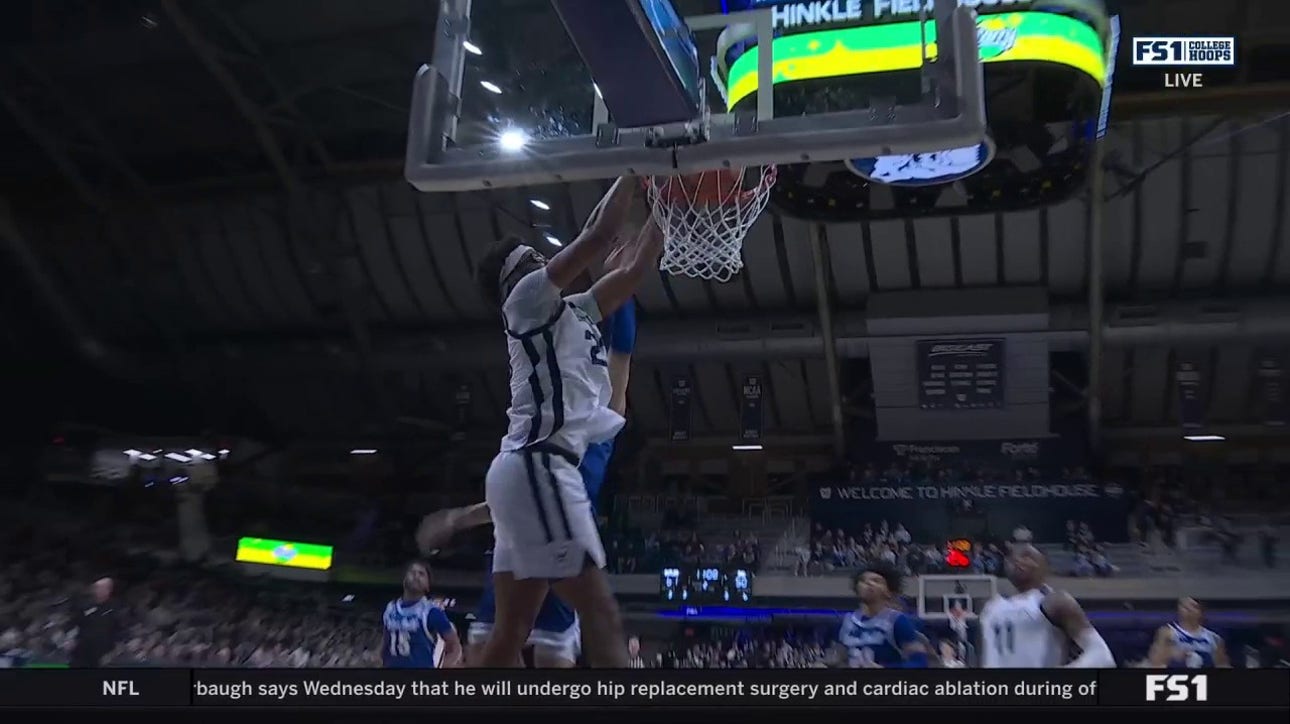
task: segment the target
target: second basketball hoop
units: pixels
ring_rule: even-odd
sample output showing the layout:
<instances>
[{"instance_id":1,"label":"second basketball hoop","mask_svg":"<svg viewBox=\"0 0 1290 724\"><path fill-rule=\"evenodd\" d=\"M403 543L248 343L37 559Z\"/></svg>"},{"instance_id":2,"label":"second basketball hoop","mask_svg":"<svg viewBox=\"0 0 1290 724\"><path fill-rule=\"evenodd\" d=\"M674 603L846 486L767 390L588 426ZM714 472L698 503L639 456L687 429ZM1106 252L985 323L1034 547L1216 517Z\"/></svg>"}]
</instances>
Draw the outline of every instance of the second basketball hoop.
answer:
<instances>
[{"instance_id":1,"label":"second basketball hoop","mask_svg":"<svg viewBox=\"0 0 1290 724\"><path fill-rule=\"evenodd\" d=\"M724 169L674 176L651 176L644 179L652 216L664 234L664 249L659 268L669 274L721 282L728 281L743 268L742 243L766 205L777 175L775 166Z\"/></svg>"}]
</instances>

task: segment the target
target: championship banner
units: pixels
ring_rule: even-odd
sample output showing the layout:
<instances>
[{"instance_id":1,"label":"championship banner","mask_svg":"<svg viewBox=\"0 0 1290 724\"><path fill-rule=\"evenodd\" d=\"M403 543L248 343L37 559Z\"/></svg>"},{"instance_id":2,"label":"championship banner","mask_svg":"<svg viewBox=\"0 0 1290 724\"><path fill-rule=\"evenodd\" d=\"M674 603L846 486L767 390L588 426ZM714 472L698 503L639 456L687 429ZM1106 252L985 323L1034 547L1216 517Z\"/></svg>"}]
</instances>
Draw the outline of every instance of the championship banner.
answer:
<instances>
[{"instance_id":1,"label":"championship banner","mask_svg":"<svg viewBox=\"0 0 1290 724\"><path fill-rule=\"evenodd\" d=\"M471 421L472 393L470 386L463 382L456 391L454 401L455 425L454 432L452 436L453 440L458 441L464 440Z\"/></svg>"},{"instance_id":2,"label":"championship banner","mask_svg":"<svg viewBox=\"0 0 1290 724\"><path fill-rule=\"evenodd\" d=\"M749 669L523 670L439 669L417 670L346 669L150 669L0 670L0 707L195 707L254 708L278 707L463 708L529 707L606 709L681 708L829 708L872 712L874 707L947 708L1163 706L1176 709L1181 706L1290 708L1290 669L1210 670L1199 673L1127 669L982 670L978 669Z\"/></svg>"},{"instance_id":3,"label":"championship banner","mask_svg":"<svg viewBox=\"0 0 1290 724\"><path fill-rule=\"evenodd\" d=\"M763 429L762 380L760 375L745 375L741 391L740 440L744 442L761 442Z\"/></svg>"},{"instance_id":4,"label":"championship banner","mask_svg":"<svg viewBox=\"0 0 1290 724\"><path fill-rule=\"evenodd\" d=\"M1264 423L1269 426L1285 426L1290 419L1290 407L1287 403L1284 360L1281 355L1266 353L1259 357L1257 366L1258 402L1262 407Z\"/></svg>"},{"instance_id":5,"label":"championship banner","mask_svg":"<svg viewBox=\"0 0 1290 724\"><path fill-rule=\"evenodd\" d=\"M1002 408L1004 404L1004 339L963 339L959 340L923 340L917 342L917 355L920 407L925 410L973 410Z\"/></svg>"},{"instance_id":6,"label":"championship banner","mask_svg":"<svg viewBox=\"0 0 1290 724\"><path fill-rule=\"evenodd\" d=\"M1184 430L1204 429L1205 425L1205 382L1201 366L1194 360L1179 357L1176 362L1175 373L1175 380L1179 401L1179 419Z\"/></svg>"},{"instance_id":7,"label":"championship banner","mask_svg":"<svg viewBox=\"0 0 1290 724\"><path fill-rule=\"evenodd\" d=\"M1023 524L1030 528L1040 540L1064 540L1067 520L1088 522L1100 541L1117 542L1128 540L1124 522L1132 504L1123 487L1116 483L1100 484L1090 482L1016 483L1002 481L995 483L943 484L939 483L911 483L837 484L818 487L811 498L811 518L829 528L853 528L866 523L878 526L883 521L903 523L915 539L933 540L965 536L976 538L978 531L958 529L967 524L955 514L969 502L978 518L984 517L987 528L994 531L1010 531Z\"/></svg>"},{"instance_id":8,"label":"championship banner","mask_svg":"<svg viewBox=\"0 0 1290 724\"><path fill-rule=\"evenodd\" d=\"M675 442L688 442L691 438L692 398L693 390L690 380L684 376L675 376L671 382L669 419L670 427L670 441Z\"/></svg>"}]
</instances>

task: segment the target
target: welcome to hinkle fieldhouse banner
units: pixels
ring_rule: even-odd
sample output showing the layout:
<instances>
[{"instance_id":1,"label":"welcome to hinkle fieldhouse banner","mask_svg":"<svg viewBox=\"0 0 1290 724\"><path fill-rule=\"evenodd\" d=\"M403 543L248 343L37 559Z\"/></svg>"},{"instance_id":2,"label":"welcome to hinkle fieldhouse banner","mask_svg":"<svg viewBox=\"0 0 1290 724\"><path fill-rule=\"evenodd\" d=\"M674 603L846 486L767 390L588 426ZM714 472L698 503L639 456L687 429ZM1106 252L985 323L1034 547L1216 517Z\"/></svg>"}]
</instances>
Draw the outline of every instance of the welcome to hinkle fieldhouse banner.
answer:
<instances>
[{"instance_id":1,"label":"welcome to hinkle fieldhouse banner","mask_svg":"<svg viewBox=\"0 0 1290 724\"><path fill-rule=\"evenodd\" d=\"M1087 482L1036 483L1020 482L950 484L878 483L869 484L838 484L818 487L812 497L812 518L829 527L852 531L865 524L877 525L884 521L893 527L897 523L904 524L915 540L941 540L961 536L978 537L986 534L1007 538L1017 526L1024 525L1034 533L1037 540L1052 541L1065 540L1067 521L1088 522L1098 540L1117 542L1127 540L1127 519L1130 503L1122 485ZM971 516L964 516L965 507L971 510Z\"/></svg>"}]
</instances>

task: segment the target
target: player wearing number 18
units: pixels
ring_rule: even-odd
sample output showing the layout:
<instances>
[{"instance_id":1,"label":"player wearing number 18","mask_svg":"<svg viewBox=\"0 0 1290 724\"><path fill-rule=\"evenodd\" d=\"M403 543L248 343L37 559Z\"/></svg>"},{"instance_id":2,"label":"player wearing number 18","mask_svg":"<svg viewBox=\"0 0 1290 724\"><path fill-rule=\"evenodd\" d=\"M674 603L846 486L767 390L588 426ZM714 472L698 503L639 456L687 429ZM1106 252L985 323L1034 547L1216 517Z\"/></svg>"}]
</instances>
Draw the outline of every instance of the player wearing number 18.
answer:
<instances>
[{"instance_id":1,"label":"player wearing number 18","mask_svg":"<svg viewBox=\"0 0 1290 724\"><path fill-rule=\"evenodd\" d=\"M460 664L462 649L458 635L442 609L430 602L426 597L429 591L429 566L421 561L414 561L407 567L403 581L403 596L387 604L383 615L384 637L382 648L382 658L385 668L436 668L436 651L441 640L445 646L439 666L449 668Z\"/></svg>"}]
</instances>

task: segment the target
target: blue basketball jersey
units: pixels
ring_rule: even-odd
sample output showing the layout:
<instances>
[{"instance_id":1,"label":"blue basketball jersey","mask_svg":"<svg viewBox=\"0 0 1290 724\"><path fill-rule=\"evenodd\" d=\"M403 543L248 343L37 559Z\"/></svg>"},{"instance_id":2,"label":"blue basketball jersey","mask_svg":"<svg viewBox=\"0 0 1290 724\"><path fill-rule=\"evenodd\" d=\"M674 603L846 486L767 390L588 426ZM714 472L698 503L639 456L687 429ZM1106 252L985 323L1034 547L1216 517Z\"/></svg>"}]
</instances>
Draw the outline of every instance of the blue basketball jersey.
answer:
<instances>
[{"instance_id":1,"label":"blue basketball jersey","mask_svg":"<svg viewBox=\"0 0 1290 724\"><path fill-rule=\"evenodd\" d=\"M385 638L381 653L385 668L435 668L435 654L437 646L442 637L453 631L452 626L443 610L424 599L413 602L397 599L388 603L383 615Z\"/></svg>"},{"instance_id":2,"label":"blue basketball jersey","mask_svg":"<svg viewBox=\"0 0 1290 724\"><path fill-rule=\"evenodd\" d=\"M593 513L597 508L597 499L606 478L610 459L614 449L614 439L589 445L583 457L579 467L587 492L588 498L591 502Z\"/></svg>"},{"instance_id":3,"label":"blue basketball jersey","mask_svg":"<svg viewBox=\"0 0 1290 724\"><path fill-rule=\"evenodd\" d=\"M1213 631L1203 627L1196 632L1188 632L1178 622L1168 624L1176 654L1170 664L1170 668L1194 669L1215 667L1215 654L1222 639Z\"/></svg>"},{"instance_id":4,"label":"blue basketball jersey","mask_svg":"<svg viewBox=\"0 0 1290 724\"><path fill-rule=\"evenodd\" d=\"M895 609L889 608L869 617L859 610L844 617L837 639L848 651L848 665L853 668L863 668L875 665L887 668L903 667L905 661L904 648L909 644L921 639L911 617Z\"/></svg>"}]
</instances>

